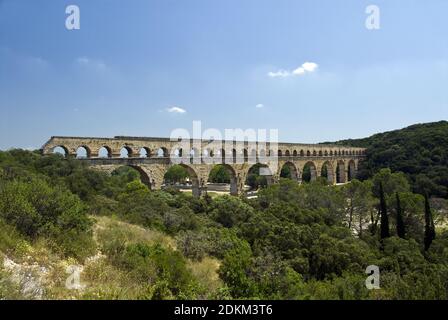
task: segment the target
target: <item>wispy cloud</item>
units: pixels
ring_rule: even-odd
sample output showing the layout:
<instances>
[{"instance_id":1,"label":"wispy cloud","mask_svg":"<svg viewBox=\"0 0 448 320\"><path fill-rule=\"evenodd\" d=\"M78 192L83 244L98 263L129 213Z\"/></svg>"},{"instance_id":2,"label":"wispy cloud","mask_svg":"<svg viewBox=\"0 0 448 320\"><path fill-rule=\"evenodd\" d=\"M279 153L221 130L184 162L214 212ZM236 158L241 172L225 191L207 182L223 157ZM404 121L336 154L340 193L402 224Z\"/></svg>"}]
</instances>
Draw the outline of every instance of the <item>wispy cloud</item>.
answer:
<instances>
[{"instance_id":1,"label":"wispy cloud","mask_svg":"<svg viewBox=\"0 0 448 320\"><path fill-rule=\"evenodd\" d=\"M275 72L269 72L268 75L270 77L274 77L272 78L279 77L287 77L291 75L289 71L283 70L279 70Z\"/></svg>"},{"instance_id":2,"label":"wispy cloud","mask_svg":"<svg viewBox=\"0 0 448 320\"><path fill-rule=\"evenodd\" d=\"M264 108L264 104L257 104L255 107L255 108L260 109Z\"/></svg>"},{"instance_id":3,"label":"wispy cloud","mask_svg":"<svg viewBox=\"0 0 448 320\"><path fill-rule=\"evenodd\" d=\"M187 112L185 109L178 107L169 107L171 108L167 108L166 111L170 113L183 114Z\"/></svg>"},{"instance_id":4,"label":"wispy cloud","mask_svg":"<svg viewBox=\"0 0 448 320\"><path fill-rule=\"evenodd\" d=\"M291 71L287 70L281 69L277 71L271 72L268 73L268 76L274 78L284 78L292 76L300 76L309 73L315 72L318 68L318 64L313 62L305 62L299 67Z\"/></svg>"},{"instance_id":5,"label":"wispy cloud","mask_svg":"<svg viewBox=\"0 0 448 320\"><path fill-rule=\"evenodd\" d=\"M76 63L81 66L92 67L99 69L106 69L107 67L105 63L103 61L89 58L87 57L80 57L76 59Z\"/></svg>"}]
</instances>

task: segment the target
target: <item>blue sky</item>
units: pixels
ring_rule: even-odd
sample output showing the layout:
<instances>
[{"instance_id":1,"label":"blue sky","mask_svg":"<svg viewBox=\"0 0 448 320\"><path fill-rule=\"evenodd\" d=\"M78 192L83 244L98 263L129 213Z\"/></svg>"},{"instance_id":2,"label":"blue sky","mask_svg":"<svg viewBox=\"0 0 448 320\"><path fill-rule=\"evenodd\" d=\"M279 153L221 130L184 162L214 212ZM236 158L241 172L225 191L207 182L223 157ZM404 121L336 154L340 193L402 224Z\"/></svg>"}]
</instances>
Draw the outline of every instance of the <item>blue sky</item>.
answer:
<instances>
[{"instance_id":1,"label":"blue sky","mask_svg":"<svg viewBox=\"0 0 448 320\"><path fill-rule=\"evenodd\" d=\"M146 0L57 0L0 0L0 150L12 147L39 148L51 135L90 136L168 136L174 128L192 129L192 120L201 120L203 128L254 128L279 129L280 141L311 143L369 136L374 133L403 127L415 123L448 119L448 1L442 0L369 0ZM79 5L81 15L81 30L68 31L65 27L65 7L71 4ZM366 6L376 4L381 10L381 30L365 29ZM289 72L288 76L273 77L280 69ZM307 67L305 72L300 68L305 62Z\"/></svg>"}]
</instances>

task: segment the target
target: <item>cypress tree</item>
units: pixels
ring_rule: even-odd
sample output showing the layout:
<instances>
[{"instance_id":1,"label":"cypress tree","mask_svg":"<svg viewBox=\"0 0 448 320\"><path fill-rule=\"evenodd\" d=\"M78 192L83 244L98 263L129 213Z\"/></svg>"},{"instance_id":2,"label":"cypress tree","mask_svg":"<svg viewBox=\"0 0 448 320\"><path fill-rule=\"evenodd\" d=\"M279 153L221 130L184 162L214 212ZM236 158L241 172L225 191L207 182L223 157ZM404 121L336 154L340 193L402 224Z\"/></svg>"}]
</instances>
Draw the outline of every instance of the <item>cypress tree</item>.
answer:
<instances>
[{"instance_id":1,"label":"cypress tree","mask_svg":"<svg viewBox=\"0 0 448 320\"><path fill-rule=\"evenodd\" d=\"M380 233L381 239L386 239L384 238L390 237L389 224L388 216L387 213L387 209L384 192L382 182L380 182L380 206L381 226Z\"/></svg>"},{"instance_id":2,"label":"cypress tree","mask_svg":"<svg viewBox=\"0 0 448 320\"><path fill-rule=\"evenodd\" d=\"M432 214L429 202L429 198L427 194L425 194L425 227L424 242L425 250L426 252L429 248L436 235L435 232L435 228Z\"/></svg>"},{"instance_id":3,"label":"cypress tree","mask_svg":"<svg viewBox=\"0 0 448 320\"><path fill-rule=\"evenodd\" d=\"M403 239L405 238L405 234L406 232L404 223L403 218L403 214L402 210L399 195L397 191L396 194L396 206L397 204L396 211L396 225L398 238L399 237Z\"/></svg>"}]
</instances>

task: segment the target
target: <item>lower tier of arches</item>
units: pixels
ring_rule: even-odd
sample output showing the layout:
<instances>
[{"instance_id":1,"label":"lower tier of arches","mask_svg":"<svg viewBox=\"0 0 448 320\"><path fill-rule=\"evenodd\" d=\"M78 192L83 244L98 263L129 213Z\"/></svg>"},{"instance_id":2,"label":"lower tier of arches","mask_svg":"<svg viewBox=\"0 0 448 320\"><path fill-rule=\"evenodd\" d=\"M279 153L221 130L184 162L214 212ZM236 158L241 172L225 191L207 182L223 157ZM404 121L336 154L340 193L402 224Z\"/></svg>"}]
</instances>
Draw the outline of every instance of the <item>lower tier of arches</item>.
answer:
<instances>
[{"instance_id":1,"label":"lower tier of arches","mask_svg":"<svg viewBox=\"0 0 448 320\"><path fill-rule=\"evenodd\" d=\"M120 167L127 166L133 168L139 173L141 181L151 189L159 189L170 186L182 185L191 188L193 195L198 197L206 193L208 184L214 182L228 185L228 192L232 195L238 195L244 192L246 186L254 189L277 182L281 178L294 180L300 183L306 183L321 179L325 179L329 185L347 183L356 177L358 165L358 158L349 160L295 161L290 161L268 164L257 164L253 165L243 164L220 164L216 165L210 164L145 164L100 164L90 163L92 168L111 173ZM211 175L214 175L212 180Z\"/></svg>"}]
</instances>

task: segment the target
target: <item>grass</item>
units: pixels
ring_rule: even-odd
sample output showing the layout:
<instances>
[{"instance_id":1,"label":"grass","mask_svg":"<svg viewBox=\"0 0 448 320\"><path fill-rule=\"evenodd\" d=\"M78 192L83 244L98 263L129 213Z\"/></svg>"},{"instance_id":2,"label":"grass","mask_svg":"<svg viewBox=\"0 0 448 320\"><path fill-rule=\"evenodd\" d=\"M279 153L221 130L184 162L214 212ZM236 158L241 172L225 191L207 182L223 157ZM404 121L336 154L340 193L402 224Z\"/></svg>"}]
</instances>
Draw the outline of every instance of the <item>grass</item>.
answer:
<instances>
[{"instance_id":1,"label":"grass","mask_svg":"<svg viewBox=\"0 0 448 320\"><path fill-rule=\"evenodd\" d=\"M176 250L176 244L175 239L157 230L148 229L121 221L115 217L93 217L95 221L94 230L94 237L97 247L97 254L83 261L80 283L85 286L82 290L71 290L66 288L66 281L70 274L65 271L71 265L77 265L81 263L73 258L65 259L51 252L48 245L44 240L35 242L31 244L24 239L12 228L0 221L0 298L13 299L21 299L28 298L20 294L20 286L10 281L10 274L2 269L4 256L7 256L23 268L45 268L45 273L39 275L45 288L44 299L150 299L153 295L155 288L149 283L143 283L136 280L131 273L115 266L110 258L101 253L101 249L118 241L125 245L136 243L142 243L150 245L159 244L164 247ZM187 260L187 268L200 285L202 294L198 297L204 299L218 296L223 284L218 275L220 263L217 259L206 257L200 261Z\"/></svg>"}]
</instances>

